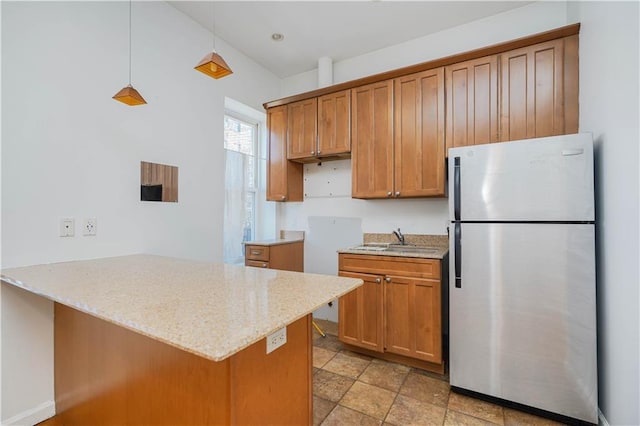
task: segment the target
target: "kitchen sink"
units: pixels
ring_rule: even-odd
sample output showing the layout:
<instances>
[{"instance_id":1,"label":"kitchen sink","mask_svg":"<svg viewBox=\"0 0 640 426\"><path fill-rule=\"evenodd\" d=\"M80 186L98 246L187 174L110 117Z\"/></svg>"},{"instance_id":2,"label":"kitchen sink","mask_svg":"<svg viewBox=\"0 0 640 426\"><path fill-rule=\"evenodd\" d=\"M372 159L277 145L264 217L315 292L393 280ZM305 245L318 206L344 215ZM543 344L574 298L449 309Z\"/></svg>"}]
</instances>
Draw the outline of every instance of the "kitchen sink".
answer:
<instances>
[{"instance_id":1,"label":"kitchen sink","mask_svg":"<svg viewBox=\"0 0 640 426\"><path fill-rule=\"evenodd\" d=\"M435 253L438 249L431 247L425 247L409 245L389 245L385 251L393 252L414 253L424 253L426 254L431 253Z\"/></svg>"},{"instance_id":2,"label":"kitchen sink","mask_svg":"<svg viewBox=\"0 0 640 426\"><path fill-rule=\"evenodd\" d=\"M434 253L438 251L438 249L433 247L425 247L412 245L388 244L381 243L377 244L373 243L374 244L366 244L359 246L353 247L352 250L372 251L377 252L411 253L422 253L427 254Z\"/></svg>"}]
</instances>

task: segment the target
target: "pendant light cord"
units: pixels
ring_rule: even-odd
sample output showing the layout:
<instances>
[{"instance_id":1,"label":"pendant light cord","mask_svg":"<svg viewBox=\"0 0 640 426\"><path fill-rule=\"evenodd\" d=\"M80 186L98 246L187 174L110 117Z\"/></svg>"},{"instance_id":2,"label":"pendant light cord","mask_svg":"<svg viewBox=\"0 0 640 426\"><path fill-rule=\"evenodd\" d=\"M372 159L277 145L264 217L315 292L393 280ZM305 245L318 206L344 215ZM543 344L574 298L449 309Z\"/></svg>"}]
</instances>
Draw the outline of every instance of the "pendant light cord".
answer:
<instances>
[{"instance_id":1,"label":"pendant light cord","mask_svg":"<svg viewBox=\"0 0 640 426\"><path fill-rule=\"evenodd\" d=\"M132 24L131 26L132 18L131 19L132 12L131 14L132 8L132 0L129 0L129 86L131 86L131 71L132 65L131 67L132 55Z\"/></svg>"},{"instance_id":2,"label":"pendant light cord","mask_svg":"<svg viewBox=\"0 0 640 426\"><path fill-rule=\"evenodd\" d=\"M212 16L213 26L212 30L213 40L213 49L214 53L216 51L215 48L215 1L212 1Z\"/></svg>"}]
</instances>

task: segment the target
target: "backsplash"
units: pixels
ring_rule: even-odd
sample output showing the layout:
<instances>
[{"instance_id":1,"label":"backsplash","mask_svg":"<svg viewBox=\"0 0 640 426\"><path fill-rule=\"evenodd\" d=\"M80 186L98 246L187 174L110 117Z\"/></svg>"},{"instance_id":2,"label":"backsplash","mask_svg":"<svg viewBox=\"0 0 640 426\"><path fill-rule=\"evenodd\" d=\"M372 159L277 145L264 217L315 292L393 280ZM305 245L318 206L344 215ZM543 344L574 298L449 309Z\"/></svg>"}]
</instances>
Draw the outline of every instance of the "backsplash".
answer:
<instances>
[{"instance_id":1,"label":"backsplash","mask_svg":"<svg viewBox=\"0 0 640 426\"><path fill-rule=\"evenodd\" d=\"M405 243L421 246L448 247L448 235L435 235L413 234L405 234ZM379 233L365 233L363 236L363 243L398 243L398 240L394 234L390 233L381 234Z\"/></svg>"}]
</instances>

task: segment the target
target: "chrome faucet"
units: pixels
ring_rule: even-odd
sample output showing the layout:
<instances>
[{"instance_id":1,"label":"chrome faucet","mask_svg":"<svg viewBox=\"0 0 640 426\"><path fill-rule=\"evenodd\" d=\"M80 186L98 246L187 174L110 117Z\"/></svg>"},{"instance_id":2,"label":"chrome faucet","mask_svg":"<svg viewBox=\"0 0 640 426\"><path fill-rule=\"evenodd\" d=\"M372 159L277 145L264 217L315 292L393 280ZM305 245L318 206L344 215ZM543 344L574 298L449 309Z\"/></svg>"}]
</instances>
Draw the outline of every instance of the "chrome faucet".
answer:
<instances>
[{"instance_id":1,"label":"chrome faucet","mask_svg":"<svg viewBox=\"0 0 640 426\"><path fill-rule=\"evenodd\" d=\"M396 232L396 230L393 231L394 236L395 235L399 241L401 245L405 245L405 237L401 232L399 227Z\"/></svg>"}]
</instances>

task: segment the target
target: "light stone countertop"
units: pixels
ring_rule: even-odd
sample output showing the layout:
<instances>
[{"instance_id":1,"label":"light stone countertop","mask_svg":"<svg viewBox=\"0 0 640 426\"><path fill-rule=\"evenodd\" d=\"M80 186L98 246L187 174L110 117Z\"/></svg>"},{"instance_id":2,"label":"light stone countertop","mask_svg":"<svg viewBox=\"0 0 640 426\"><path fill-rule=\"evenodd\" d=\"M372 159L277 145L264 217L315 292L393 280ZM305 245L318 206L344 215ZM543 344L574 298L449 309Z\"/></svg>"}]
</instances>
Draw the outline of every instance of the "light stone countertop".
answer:
<instances>
[{"instance_id":1,"label":"light stone countertop","mask_svg":"<svg viewBox=\"0 0 640 426\"><path fill-rule=\"evenodd\" d=\"M287 238L283 239L272 239L252 241L247 241L242 244L248 245L267 246L272 246L276 245L293 243L298 242L304 242L304 238Z\"/></svg>"},{"instance_id":2,"label":"light stone countertop","mask_svg":"<svg viewBox=\"0 0 640 426\"><path fill-rule=\"evenodd\" d=\"M434 250L429 252L396 251L372 250L357 249L353 247L338 250L338 253L343 253L363 255L385 256L396 257L406 257L443 260L448 252L448 248L434 248Z\"/></svg>"},{"instance_id":3,"label":"light stone countertop","mask_svg":"<svg viewBox=\"0 0 640 426\"><path fill-rule=\"evenodd\" d=\"M357 279L202 262L150 255L132 255L126 256L21 267L2 270L2 280L28 291L200 356L216 361L224 359L335 299L362 285L362 280Z\"/></svg>"},{"instance_id":4,"label":"light stone countertop","mask_svg":"<svg viewBox=\"0 0 640 426\"><path fill-rule=\"evenodd\" d=\"M386 244L396 244L399 242L393 234L384 234L368 233L363 235L363 245L370 245L375 246L371 249L357 249L358 246L351 247L338 250L338 253L344 253L366 255L401 257L406 257L442 260L448 253L449 248L448 243L448 237L445 235L433 235L411 234L404 235L407 244L423 247L427 247L434 250L427 252L395 251L379 250L374 249L376 244L382 247Z\"/></svg>"}]
</instances>

